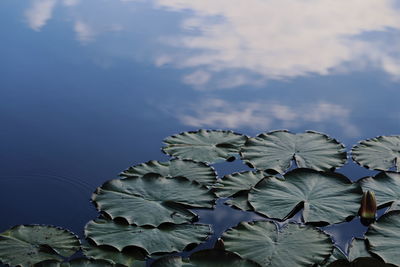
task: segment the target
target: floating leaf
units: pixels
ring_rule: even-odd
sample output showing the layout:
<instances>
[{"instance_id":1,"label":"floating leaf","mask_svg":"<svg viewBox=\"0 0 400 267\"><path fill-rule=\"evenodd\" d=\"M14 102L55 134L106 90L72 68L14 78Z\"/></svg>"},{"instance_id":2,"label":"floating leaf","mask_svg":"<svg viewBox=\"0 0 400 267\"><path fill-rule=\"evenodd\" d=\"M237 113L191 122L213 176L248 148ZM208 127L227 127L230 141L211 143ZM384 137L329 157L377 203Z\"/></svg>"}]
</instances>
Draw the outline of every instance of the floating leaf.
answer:
<instances>
[{"instance_id":1,"label":"floating leaf","mask_svg":"<svg viewBox=\"0 0 400 267\"><path fill-rule=\"evenodd\" d=\"M347 255L344 254L341 250L336 247L335 246L332 254L328 259L326 263L322 265L325 266L332 266L328 264L335 262L335 266L340 266L339 263L344 264L344 266L348 266L348 264L358 258L364 257L363 258L367 257L367 258L371 257L367 249L366 244L364 239L355 238L354 237L349 246Z\"/></svg>"},{"instance_id":2,"label":"floating leaf","mask_svg":"<svg viewBox=\"0 0 400 267\"><path fill-rule=\"evenodd\" d=\"M80 243L78 238L74 234L67 230L51 226L33 225L18 225L0 234L0 262L14 266L18 266L26 267L42 261L54 259L55 260L60 260L64 257L68 257L72 255L80 249Z\"/></svg>"},{"instance_id":3,"label":"floating leaf","mask_svg":"<svg viewBox=\"0 0 400 267\"><path fill-rule=\"evenodd\" d=\"M163 141L166 145L162 150L167 154L182 159L191 159L197 161L209 163L214 163L223 160L231 160L235 155L239 153L240 147L246 142L247 138L246 136L229 131L213 130L201 130L193 132L186 132L168 137Z\"/></svg>"},{"instance_id":4,"label":"floating leaf","mask_svg":"<svg viewBox=\"0 0 400 267\"><path fill-rule=\"evenodd\" d=\"M189 259L183 259L178 256L170 256L161 258L154 262L150 267L255 267L259 266L259 265L251 261L243 259L234 253L222 250L212 249L195 252L191 255Z\"/></svg>"},{"instance_id":5,"label":"floating leaf","mask_svg":"<svg viewBox=\"0 0 400 267\"><path fill-rule=\"evenodd\" d=\"M400 211L393 211L383 215L374 223L370 225L368 230L365 235L368 240L369 244L369 251L377 255L381 258L387 263L395 264L400 265L399 249L400 239Z\"/></svg>"},{"instance_id":6,"label":"floating leaf","mask_svg":"<svg viewBox=\"0 0 400 267\"><path fill-rule=\"evenodd\" d=\"M373 177L367 177L362 179L358 181L364 191L374 191L377 203L379 208L390 205L390 210L400 210L400 174L393 172L382 172Z\"/></svg>"},{"instance_id":7,"label":"floating leaf","mask_svg":"<svg viewBox=\"0 0 400 267\"><path fill-rule=\"evenodd\" d=\"M262 171L246 171L244 172L240 172L224 176L220 181L214 186L216 195L220 197L230 197L231 199L227 200L226 204L233 206L242 210L250 211L253 210L248 201L248 191L252 188L261 180L267 175Z\"/></svg>"},{"instance_id":8,"label":"floating leaf","mask_svg":"<svg viewBox=\"0 0 400 267\"><path fill-rule=\"evenodd\" d=\"M266 170L271 169L283 174L286 170L290 168L293 159L299 168L308 168L323 171L342 166L346 161L347 155L342 144L324 134L310 131L298 134L294 134L283 130L266 133L263 133L254 138L250 138L242 148L240 152L243 160L249 165L261 170Z\"/></svg>"},{"instance_id":9,"label":"floating leaf","mask_svg":"<svg viewBox=\"0 0 400 267\"><path fill-rule=\"evenodd\" d=\"M105 260L113 264L120 264L131 267L146 267L145 256L141 250L133 248L126 249L121 252L112 247L106 246L97 246L86 244L82 246L83 253L88 259Z\"/></svg>"},{"instance_id":10,"label":"floating leaf","mask_svg":"<svg viewBox=\"0 0 400 267\"><path fill-rule=\"evenodd\" d=\"M161 176L166 177L177 177L181 176L186 178L192 181L195 181L201 184L208 185L214 184L216 181L216 174L213 168L202 162L197 162L189 160L184 160L174 159L166 162L152 161L131 167L120 174L124 177L141 177L151 173L155 173Z\"/></svg>"},{"instance_id":11,"label":"floating leaf","mask_svg":"<svg viewBox=\"0 0 400 267\"><path fill-rule=\"evenodd\" d=\"M331 253L333 248L332 242L328 235L310 226L302 226L295 224L288 224L284 226L278 231L274 222L259 221L252 223L242 222L236 227L227 231L222 237L224 241L226 250L234 252L246 259L252 260L263 266L279 267L284 266L309 266L323 262Z\"/></svg>"},{"instance_id":12,"label":"floating leaf","mask_svg":"<svg viewBox=\"0 0 400 267\"><path fill-rule=\"evenodd\" d=\"M240 191L247 191L254 187L254 186L267 175L262 171L247 171L243 172L240 172L228 175L225 175L222 179L218 181L218 183L215 187L215 192L218 197L230 197L239 192Z\"/></svg>"},{"instance_id":13,"label":"floating leaf","mask_svg":"<svg viewBox=\"0 0 400 267\"><path fill-rule=\"evenodd\" d=\"M351 262L348 261L343 259L335 261L328 265L328 267L394 267L394 265L388 264L386 264L380 260L376 258L368 257L360 257Z\"/></svg>"},{"instance_id":14,"label":"floating leaf","mask_svg":"<svg viewBox=\"0 0 400 267\"><path fill-rule=\"evenodd\" d=\"M68 262L63 262L51 261L47 261L36 264L34 267L117 267L117 266L106 261L100 260L92 261L94 260L82 259L76 259Z\"/></svg>"},{"instance_id":15,"label":"floating leaf","mask_svg":"<svg viewBox=\"0 0 400 267\"><path fill-rule=\"evenodd\" d=\"M195 182L192 182L183 177L167 178L159 176L156 174L149 174L144 177L133 177L122 179L116 179L107 182L97 189L95 194L93 194L92 199L96 204L98 209L106 213L113 219L119 217L126 219L131 224L157 226L165 222L176 223L182 223L189 222L196 218L195 214L188 210L188 207L195 208L213 208L215 196L205 187Z\"/></svg>"},{"instance_id":16,"label":"floating leaf","mask_svg":"<svg viewBox=\"0 0 400 267\"><path fill-rule=\"evenodd\" d=\"M190 244L198 244L205 240L211 233L211 229L208 225L196 224L181 224L177 225L171 224L166 224L162 225L157 228L142 227L133 225L128 225L118 224L110 220L98 219L99 220L90 221L85 227L85 236L93 241L97 245L107 245L115 248L120 251L129 246L134 246L142 248L149 254L164 252L176 252L181 251Z\"/></svg>"},{"instance_id":17,"label":"floating leaf","mask_svg":"<svg viewBox=\"0 0 400 267\"><path fill-rule=\"evenodd\" d=\"M394 166L399 173L400 169L400 135L395 136L381 136L374 138L361 141L357 145L352 148L352 157L354 161L360 165L370 169L388 171Z\"/></svg>"},{"instance_id":18,"label":"floating leaf","mask_svg":"<svg viewBox=\"0 0 400 267\"><path fill-rule=\"evenodd\" d=\"M342 175L335 173L325 173L307 169L296 169L284 175L285 180L278 179L273 177L267 178L258 183L256 187L249 192L249 201L251 205L258 212L272 218L283 219L300 207L300 205L304 207L302 214L305 222L320 222L337 223L343 221L348 217L357 214L359 208L362 195L362 191L358 184L353 184L349 179Z\"/></svg>"}]
</instances>

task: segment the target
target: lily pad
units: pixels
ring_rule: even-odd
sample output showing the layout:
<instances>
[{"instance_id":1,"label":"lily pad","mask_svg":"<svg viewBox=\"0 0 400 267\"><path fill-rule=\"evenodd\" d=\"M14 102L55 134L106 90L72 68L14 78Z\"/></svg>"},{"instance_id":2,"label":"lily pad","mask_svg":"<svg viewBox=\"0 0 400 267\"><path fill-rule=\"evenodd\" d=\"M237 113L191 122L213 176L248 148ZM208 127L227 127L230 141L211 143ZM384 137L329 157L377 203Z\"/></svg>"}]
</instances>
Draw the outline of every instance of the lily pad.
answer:
<instances>
[{"instance_id":1,"label":"lily pad","mask_svg":"<svg viewBox=\"0 0 400 267\"><path fill-rule=\"evenodd\" d=\"M120 217L125 219L131 224L157 226L163 223L182 223L189 222L195 219L196 215L187 208L212 208L214 204L215 195L204 186L181 177L169 178L162 177L156 174L149 174L144 177L133 177L108 181L96 190L91 199L97 204L98 209L108 214L112 219Z\"/></svg>"},{"instance_id":2,"label":"lily pad","mask_svg":"<svg viewBox=\"0 0 400 267\"><path fill-rule=\"evenodd\" d=\"M170 256L161 258L154 262L150 267L258 267L259 265L251 261L243 259L234 253L222 250L213 249L209 249L196 252L191 255L189 259L184 259L178 256Z\"/></svg>"},{"instance_id":3,"label":"lily pad","mask_svg":"<svg viewBox=\"0 0 400 267\"><path fill-rule=\"evenodd\" d=\"M157 228L142 227L133 225L125 225L116 223L110 220L98 219L99 220L90 221L85 227L85 236L93 241L97 245L107 245L115 248L120 251L129 246L139 247L146 251L148 254L168 252L178 252L183 250L189 245L202 243L211 233L210 225L196 224L181 224L177 225L173 224L166 224L162 225Z\"/></svg>"},{"instance_id":4,"label":"lily pad","mask_svg":"<svg viewBox=\"0 0 400 267\"><path fill-rule=\"evenodd\" d=\"M348 261L343 259L335 261L328 265L328 267L394 267L396 266L390 264L386 264L380 260L376 258L370 257L360 257L351 262Z\"/></svg>"},{"instance_id":5,"label":"lily pad","mask_svg":"<svg viewBox=\"0 0 400 267\"><path fill-rule=\"evenodd\" d=\"M377 255L381 258L387 263L395 264L396 265L400 265L399 249L400 239L400 211L392 211L381 216L378 221L370 225L368 230L365 235L368 240L369 244L369 251Z\"/></svg>"},{"instance_id":6,"label":"lily pad","mask_svg":"<svg viewBox=\"0 0 400 267\"><path fill-rule=\"evenodd\" d=\"M364 191L369 191L367 190L374 191L377 202L379 209L386 206L390 206L390 210L400 210L400 174L393 172L382 172L373 177L367 177L362 179L358 181Z\"/></svg>"},{"instance_id":7,"label":"lily pad","mask_svg":"<svg viewBox=\"0 0 400 267\"><path fill-rule=\"evenodd\" d=\"M125 266L134 267L145 267L146 265L145 256L142 251L136 248L132 248L126 249L121 252L112 247L106 246L95 246L87 243L82 246L83 253L87 258L95 260L104 260L110 263L115 264L120 264Z\"/></svg>"},{"instance_id":8,"label":"lily pad","mask_svg":"<svg viewBox=\"0 0 400 267\"><path fill-rule=\"evenodd\" d=\"M289 169L293 160L298 168L309 168L321 171L325 171L342 166L347 161L347 155L345 151L344 145L324 134L311 131L298 134L294 134L284 130L280 130L267 133L263 133L254 138L250 138L242 148L240 152L244 162L253 167L260 170L267 170L272 169L282 174Z\"/></svg>"},{"instance_id":9,"label":"lily pad","mask_svg":"<svg viewBox=\"0 0 400 267\"><path fill-rule=\"evenodd\" d=\"M393 136L380 136L375 138L364 140L352 148L352 157L354 161L360 165L370 169L381 170L385 171L390 170L393 166L399 173L400 169L400 135Z\"/></svg>"},{"instance_id":10,"label":"lily pad","mask_svg":"<svg viewBox=\"0 0 400 267\"><path fill-rule=\"evenodd\" d=\"M195 181L201 184L208 185L214 184L216 181L216 174L213 168L206 164L202 162L197 162L189 160L184 160L174 159L166 162L152 161L131 167L121 173L121 176L126 177L141 177L153 173L159 174L160 176L167 177L177 177L181 176L186 178L192 181Z\"/></svg>"},{"instance_id":11,"label":"lily pad","mask_svg":"<svg viewBox=\"0 0 400 267\"><path fill-rule=\"evenodd\" d=\"M63 257L68 257L72 255L80 249L80 241L73 233L67 230L52 226L36 225L18 225L0 234L0 262L14 266L28 267L45 260L62 260Z\"/></svg>"},{"instance_id":12,"label":"lily pad","mask_svg":"<svg viewBox=\"0 0 400 267\"><path fill-rule=\"evenodd\" d=\"M278 179L273 177L266 178L260 182L249 192L249 202L255 211L271 218L284 219L301 206L303 207L302 215L305 222L321 222L336 223L344 221L348 217L357 214L362 196L362 192L361 187L357 184L353 184L349 179L342 175L335 173L328 173L320 172L309 169L296 169L284 175L285 180Z\"/></svg>"},{"instance_id":13,"label":"lily pad","mask_svg":"<svg viewBox=\"0 0 400 267\"><path fill-rule=\"evenodd\" d=\"M224 176L214 187L216 195L219 197L229 197L231 198L224 203L235 207L242 210L248 211L252 211L253 209L248 202L248 191L252 188L261 180L267 175L262 171L247 171L243 172L240 172Z\"/></svg>"},{"instance_id":14,"label":"lily pad","mask_svg":"<svg viewBox=\"0 0 400 267\"><path fill-rule=\"evenodd\" d=\"M233 159L239 152L241 146L246 142L247 138L246 136L229 131L215 130L202 130L192 132L185 132L165 138L164 142L166 145L162 150L167 154L182 159L189 159L202 162L213 163L220 161Z\"/></svg>"},{"instance_id":15,"label":"lily pad","mask_svg":"<svg viewBox=\"0 0 400 267\"><path fill-rule=\"evenodd\" d=\"M236 253L243 258L252 260L263 266L279 267L284 266L309 266L323 262L332 253L333 245L329 236L318 230L310 226L302 226L295 224L288 224L282 227L279 231L273 222L261 221L252 223L242 222L236 227L227 231L222 237L226 250Z\"/></svg>"},{"instance_id":16,"label":"lily pad","mask_svg":"<svg viewBox=\"0 0 400 267\"><path fill-rule=\"evenodd\" d=\"M96 261L85 259L75 259L68 262L47 261L36 264L34 267L117 267L117 265L112 264L106 261L100 260L94 260ZM132 267L136 267L134 266L129 266Z\"/></svg>"}]
</instances>

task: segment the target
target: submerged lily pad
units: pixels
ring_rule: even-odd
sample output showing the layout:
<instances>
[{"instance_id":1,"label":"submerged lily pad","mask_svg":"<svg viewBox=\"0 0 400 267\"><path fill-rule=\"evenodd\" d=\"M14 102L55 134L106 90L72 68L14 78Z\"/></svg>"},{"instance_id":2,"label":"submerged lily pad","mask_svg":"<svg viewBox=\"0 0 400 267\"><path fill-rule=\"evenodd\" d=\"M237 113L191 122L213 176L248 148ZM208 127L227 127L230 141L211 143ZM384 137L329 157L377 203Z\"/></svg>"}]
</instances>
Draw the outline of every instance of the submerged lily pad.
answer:
<instances>
[{"instance_id":1,"label":"submerged lily pad","mask_svg":"<svg viewBox=\"0 0 400 267\"><path fill-rule=\"evenodd\" d=\"M369 251L377 255L381 258L387 263L395 264L400 265L399 249L400 239L400 211L392 211L381 216L378 221L370 225L368 230L365 235L368 240L369 244Z\"/></svg>"},{"instance_id":2,"label":"submerged lily pad","mask_svg":"<svg viewBox=\"0 0 400 267\"><path fill-rule=\"evenodd\" d=\"M150 267L255 267L259 266L259 265L251 261L243 259L234 253L222 250L214 249L209 249L196 252L191 255L189 259L185 259L181 257L177 256L169 256L161 258L155 261Z\"/></svg>"},{"instance_id":3,"label":"submerged lily pad","mask_svg":"<svg viewBox=\"0 0 400 267\"><path fill-rule=\"evenodd\" d=\"M364 140L352 148L352 157L354 161L360 165L371 169L387 171L394 167L399 173L400 169L400 135L393 136L380 136L375 138Z\"/></svg>"},{"instance_id":4,"label":"submerged lily pad","mask_svg":"<svg viewBox=\"0 0 400 267\"><path fill-rule=\"evenodd\" d=\"M126 219L131 224L157 226L163 223L182 223L189 222L196 218L195 214L188 210L188 207L193 208L212 208L214 204L215 195L205 187L195 182L192 182L182 177L168 178L162 177L156 174L149 174L144 177L133 177L108 181L96 190L91 199L97 204L98 209L106 213L113 219L119 217Z\"/></svg>"},{"instance_id":5,"label":"submerged lily pad","mask_svg":"<svg viewBox=\"0 0 400 267\"><path fill-rule=\"evenodd\" d=\"M296 169L284 175L285 180L278 179L273 177L266 178L259 183L249 194L249 201L256 211L271 218L283 219L301 206L303 206L302 216L305 222L321 222L336 223L344 221L348 217L357 214L359 208L362 195L361 187L357 184L353 184L349 179L342 175L335 173L325 173L307 169Z\"/></svg>"},{"instance_id":6,"label":"submerged lily pad","mask_svg":"<svg viewBox=\"0 0 400 267\"><path fill-rule=\"evenodd\" d=\"M125 266L134 267L145 267L146 265L145 256L141 250L133 248L129 249L126 249L121 252L112 247L106 246L97 246L91 245L87 243L82 246L83 253L87 258L95 260L104 260L113 264L120 264Z\"/></svg>"},{"instance_id":7,"label":"submerged lily pad","mask_svg":"<svg viewBox=\"0 0 400 267\"><path fill-rule=\"evenodd\" d=\"M45 260L62 260L62 257L68 257L72 255L80 249L80 241L74 234L67 230L52 226L32 225L18 225L0 234L0 262L14 266L18 266L27 267Z\"/></svg>"},{"instance_id":8,"label":"submerged lily pad","mask_svg":"<svg viewBox=\"0 0 400 267\"><path fill-rule=\"evenodd\" d=\"M181 224L177 225L173 224L166 224L162 225L157 228L142 227L133 225L125 225L116 223L110 220L98 219L97 220L91 221L85 226L85 236L93 241L97 245L107 245L115 248L120 251L129 246L139 247L146 251L149 254L167 252L177 252L182 250L189 245L202 243L211 233L210 225L196 224Z\"/></svg>"},{"instance_id":9,"label":"submerged lily pad","mask_svg":"<svg viewBox=\"0 0 400 267\"><path fill-rule=\"evenodd\" d=\"M258 222L250 223L245 222L241 223L236 227L227 231L222 237L226 250L236 253L246 259L252 260L263 266L279 267L284 266L309 266L323 262L331 253L333 249L333 245L329 236L318 230L310 226L302 226L295 224L288 224L282 227L279 231L273 222L259 221Z\"/></svg>"},{"instance_id":10,"label":"submerged lily pad","mask_svg":"<svg viewBox=\"0 0 400 267\"><path fill-rule=\"evenodd\" d=\"M229 131L215 130L202 130L192 132L186 132L168 137L163 141L166 145L162 150L167 154L182 159L191 159L197 161L209 163L213 163L224 160L229 160L239 153L240 147L246 142L247 138L246 136Z\"/></svg>"},{"instance_id":11,"label":"submerged lily pad","mask_svg":"<svg viewBox=\"0 0 400 267\"><path fill-rule=\"evenodd\" d=\"M186 178L192 181L195 181L201 184L208 185L214 184L216 181L216 174L213 168L206 164L202 162L197 162L190 160L184 160L174 159L166 162L152 161L131 167L121 173L121 176L126 177L141 177L153 173L159 174L160 176L167 177L177 177L181 176Z\"/></svg>"},{"instance_id":12,"label":"submerged lily pad","mask_svg":"<svg viewBox=\"0 0 400 267\"><path fill-rule=\"evenodd\" d=\"M364 178L358 181L364 191L368 191L369 190L374 192L377 201L378 207L386 206L390 205L390 210L400 210L400 174L393 172L382 172L373 177Z\"/></svg>"},{"instance_id":13,"label":"submerged lily pad","mask_svg":"<svg viewBox=\"0 0 400 267\"><path fill-rule=\"evenodd\" d=\"M290 167L293 160L299 168L309 168L321 171L324 171L342 166L347 161L347 155L343 145L336 140L324 134L310 131L298 134L294 134L284 130L280 130L267 133L263 133L254 138L250 138L242 148L240 152L244 162L258 169L263 170L272 169L282 174Z\"/></svg>"}]
</instances>

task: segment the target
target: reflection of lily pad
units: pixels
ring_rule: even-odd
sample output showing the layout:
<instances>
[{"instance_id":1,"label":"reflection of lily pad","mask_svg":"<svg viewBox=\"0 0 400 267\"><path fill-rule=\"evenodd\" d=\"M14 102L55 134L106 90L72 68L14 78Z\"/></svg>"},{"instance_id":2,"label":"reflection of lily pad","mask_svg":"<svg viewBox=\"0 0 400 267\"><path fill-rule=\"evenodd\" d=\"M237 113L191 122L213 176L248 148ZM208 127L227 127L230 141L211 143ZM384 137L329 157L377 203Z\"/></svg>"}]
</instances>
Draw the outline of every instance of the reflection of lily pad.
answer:
<instances>
[{"instance_id":1,"label":"reflection of lily pad","mask_svg":"<svg viewBox=\"0 0 400 267\"><path fill-rule=\"evenodd\" d=\"M263 133L254 138L250 138L242 148L241 153L242 158L245 162L254 167L261 170L271 169L283 174L291 165L293 159L298 168L308 168L323 171L342 166L346 162L347 156L342 144L324 134L310 131L298 134L294 134L283 130Z\"/></svg>"},{"instance_id":2,"label":"reflection of lily pad","mask_svg":"<svg viewBox=\"0 0 400 267\"><path fill-rule=\"evenodd\" d=\"M183 177L169 178L165 178L152 173L143 177L133 177L122 179L116 179L107 182L97 189L92 198L97 205L98 209L107 213L112 218L122 217L132 224L157 226L162 223L182 223L191 221L196 217L195 214L188 210L187 207L198 208L212 208L214 203L215 196L205 187L195 182L192 182Z\"/></svg>"},{"instance_id":3,"label":"reflection of lily pad","mask_svg":"<svg viewBox=\"0 0 400 267\"><path fill-rule=\"evenodd\" d=\"M357 214L359 208L362 195L362 190L358 184L354 184L344 176L334 173L325 173L307 169L296 169L284 175L285 180L278 179L273 177L266 178L259 183L249 194L249 201L251 205L258 212L272 218L283 219L291 213L294 209L300 205L304 206L302 213L305 222L320 222L337 223L343 221L348 217Z\"/></svg>"},{"instance_id":4,"label":"reflection of lily pad","mask_svg":"<svg viewBox=\"0 0 400 267\"><path fill-rule=\"evenodd\" d=\"M234 253L222 250L213 249L209 249L196 252L191 255L189 259L184 259L178 256L170 256L161 258L154 262L150 267L255 267L259 266L259 265L251 261L243 259Z\"/></svg>"},{"instance_id":5,"label":"reflection of lily pad","mask_svg":"<svg viewBox=\"0 0 400 267\"><path fill-rule=\"evenodd\" d=\"M364 191L374 191L378 206L384 206L391 205L390 210L400 210L400 174L393 172L382 172L374 177L370 177L364 178L358 181Z\"/></svg>"},{"instance_id":6,"label":"reflection of lily pad","mask_svg":"<svg viewBox=\"0 0 400 267\"><path fill-rule=\"evenodd\" d=\"M64 229L51 226L31 225L18 225L0 234L0 261L11 266L18 266L26 267L45 260L60 260L64 257L68 257L74 254L80 247L79 239L72 233Z\"/></svg>"},{"instance_id":7,"label":"reflection of lily pad","mask_svg":"<svg viewBox=\"0 0 400 267\"><path fill-rule=\"evenodd\" d=\"M106 245L114 247L120 251L129 246L133 246L142 248L149 254L161 252L176 252L181 251L187 246L193 244L198 244L205 240L211 233L210 227L208 225L196 224L181 224L177 225L171 224L166 224L162 225L157 228L141 227L133 225L128 225L118 224L109 220L97 219L99 220L90 221L85 227L85 236L93 241L97 245Z\"/></svg>"},{"instance_id":8,"label":"reflection of lily pad","mask_svg":"<svg viewBox=\"0 0 400 267\"><path fill-rule=\"evenodd\" d=\"M279 267L284 266L309 266L320 263L326 259L331 254L333 247L331 239L324 233L310 226L302 226L295 224L288 224L278 231L274 223L265 221L250 223L245 222L230 230L223 234L222 238L224 241L226 250L234 252L246 259L252 260L263 266Z\"/></svg>"},{"instance_id":9,"label":"reflection of lily pad","mask_svg":"<svg viewBox=\"0 0 400 267\"><path fill-rule=\"evenodd\" d=\"M369 251L377 255L381 258L387 263L395 264L400 265L399 249L400 239L400 211L393 211L383 215L383 216L378 219L378 221L370 225L368 230L365 235L369 242Z\"/></svg>"},{"instance_id":10,"label":"reflection of lily pad","mask_svg":"<svg viewBox=\"0 0 400 267\"><path fill-rule=\"evenodd\" d=\"M352 156L354 161L360 165L372 169L378 170L382 170L386 171L393 167L395 167L397 171L400 171L400 135L395 136L381 136L359 142L352 150Z\"/></svg>"},{"instance_id":11,"label":"reflection of lily pad","mask_svg":"<svg viewBox=\"0 0 400 267\"><path fill-rule=\"evenodd\" d=\"M210 185L216 182L216 174L213 168L204 163L200 162L196 162L189 160L183 160L176 159L165 162L152 161L134 166L128 169L121 173L121 176L126 177L139 177L144 176L150 173L155 173L161 176L166 177L176 177L181 176L193 181L206 185Z\"/></svg>"},{"instance_id":12,"label":"reflection of lily pad","mask_svg":"<svg viewBox=\"0 0 400 267\"><path fill-rule=\"evenodd\" d=\"M117 267L117 266L106 261L100 260L94 260L96 261L85 259L76 259L68 262L64 262L50 261L46 261L35 265L34 267ZM135 266L129 266L132 267L137 267Z\"/></svg>"},{"instance_id":13,"label":"reflection of lily pad","mask_svg":"<svg viewBox=\"0 0 400 267\"><path fill-rule=\"evenodd\" d=\"M126 249L121 252L112 247L106 246L96 246L88 244L84 244L82 248L84 254L87 258L95 260L105 260L113 264L120 264L131 267L146 267L145 256L141 250L133 248L129 249Z\"/></svg>"},{"instance_id":14,"label":"reflection of lily pad","mask_svg":"<svg viewBox=\"0 0 400 267\"><path fill-rule=\"evenodd\" d=\"M162 150L167 154L182 159L190 159L201 162L214 163L223 160L228 160L238 154L241 146L246 142L247 138L246 136L234 133L232 131L210 130L202 130L204 129L194 132L184 132L180 134L171 136L165 139L164 142L166 145Z\"/></svg>"}]
</instances>

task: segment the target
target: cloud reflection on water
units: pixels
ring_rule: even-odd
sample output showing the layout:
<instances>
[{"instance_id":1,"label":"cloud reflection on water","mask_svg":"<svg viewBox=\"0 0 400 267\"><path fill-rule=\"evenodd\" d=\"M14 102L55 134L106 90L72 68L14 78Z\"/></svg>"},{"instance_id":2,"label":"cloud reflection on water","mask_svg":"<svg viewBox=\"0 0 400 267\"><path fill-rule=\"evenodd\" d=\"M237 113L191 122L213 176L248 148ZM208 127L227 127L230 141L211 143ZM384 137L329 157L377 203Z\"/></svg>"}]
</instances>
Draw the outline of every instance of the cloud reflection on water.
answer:
<instances>
[{"instance_id":1,"label":"cloud reflection on water","mask_svg":"<svg viewBox=\"0 0 400 267\"><path fill-rule=\"evenodd\" d=\"M393 0L349 0L345 1L315 0L287 0L277 1L255 0L191 0L154 0L145 5L153 8L170 12L180 12L185 15L180 29L176 29L177 34L166 34L160 27L159 36L151 36L155 40L161 39L160 49L168 52L159 52L154 63L158 66L169 64L179 68L188 68L192 73L183 76L183 82L199 88L215 87L226 88L246 85L261 86L269 79L284 79L312 74L326 75L338 72L346 72L373 67L382 69L396 79L400 78L400 19L400 11ZM73 10L72 21L78 40L84 43L94 40L97 34L124 30L126 34L135 34L134 28L144 26L133 23L128 16L141 16L149 25L160 23L156 18L144 13L132 13L139 0L124 0L112 2L81 2L77 0L32 0L31 5L25 14L29 26L36 31L42 29L52 16L55 6L60 4ZM377 38L375 34L384 34L384 38ZM116 11L121 16L113 16ZM139 44L131 44L133 49ZM176 47L171 53L171 47ZM153 58L156 54L147 56Z\"/></svg>"},{"instance_id":2,"label":"cloud reflection on water","mask_svg":"<svg viewBox=\"0 0 400 267\"><path fill-rule=\"evenodd\" d=\"M220 128L241 129L246 128L264 131L273 128L286 128L295 129L304 125L312 124L315 129L323 129L329 125L338 125L347 137L357 137L359 134L359 130L350 120L351 110L343 106L322 101L315 103L306 103L295 106L284 105L279 103L262 101L244 102L236 102L232 103L218 98L208 98L200 102L182 107L172 114L184 125L200 128Z\"/></svg>"}]
</instances>

